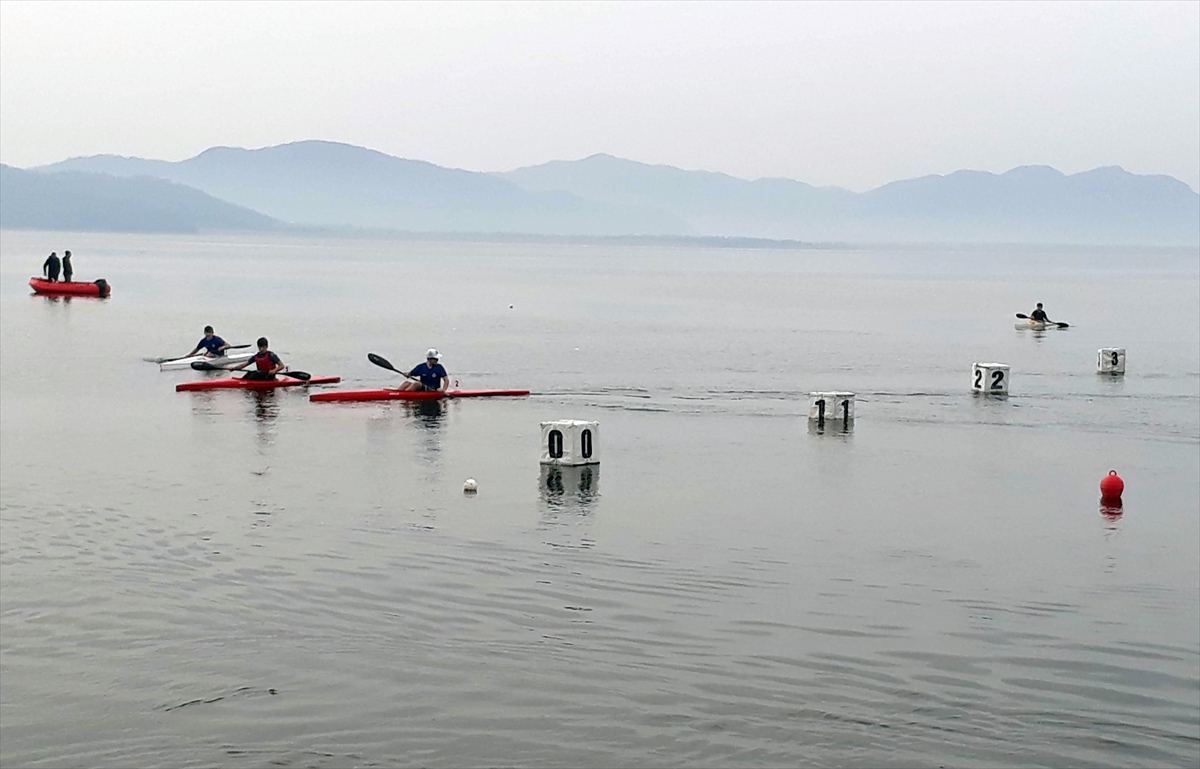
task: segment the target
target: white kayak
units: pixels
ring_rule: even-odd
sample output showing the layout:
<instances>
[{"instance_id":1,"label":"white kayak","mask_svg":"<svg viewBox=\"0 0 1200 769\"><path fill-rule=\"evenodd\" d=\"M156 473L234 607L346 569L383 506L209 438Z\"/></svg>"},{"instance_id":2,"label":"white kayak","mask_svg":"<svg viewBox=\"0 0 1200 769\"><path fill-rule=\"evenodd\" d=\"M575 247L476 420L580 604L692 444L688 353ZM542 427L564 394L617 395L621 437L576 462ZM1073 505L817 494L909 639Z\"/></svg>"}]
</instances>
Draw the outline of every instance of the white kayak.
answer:
<instances>
[{"instance_id":1,"label":"white kayak","mask_svg":"<svg viewBox=\"0 0 1200 769\"><path fill-rule=\"evenodd\" d=\"M222 357L212 357L202 354L167 360L160 362L160 371L190 369L193 362L205 362L216 368L228 368L246 361L254 355L254 351L246 350L230 350Z\"/></svg>"},{"instance_id":2,"label":"white kayak","mask_svg":"<svg viewBox=\"0 0 1200 769\"><path fill-rule=\"evenodd\" d=\"M1017 330L1031 330L1035 331L1056 330L1067 327L1067 324L1061 324L1058 322L1042 322L1031 320L1016 323L1013 327Z\"/></svg>"}]
</instances>

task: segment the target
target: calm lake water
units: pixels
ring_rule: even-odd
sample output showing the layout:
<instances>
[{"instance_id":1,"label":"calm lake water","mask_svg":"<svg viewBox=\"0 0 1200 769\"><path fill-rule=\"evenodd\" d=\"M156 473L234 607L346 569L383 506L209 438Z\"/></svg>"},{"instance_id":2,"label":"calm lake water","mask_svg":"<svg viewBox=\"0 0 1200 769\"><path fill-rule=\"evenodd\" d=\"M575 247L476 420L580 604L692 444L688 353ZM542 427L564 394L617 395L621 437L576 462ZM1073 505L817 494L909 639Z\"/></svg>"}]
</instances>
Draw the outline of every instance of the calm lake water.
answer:
<instances>
[{"instance_id":1,"label":"calm lake water","mask_svg":"<svg viewBox=\"0 0 1200 769\"><path fill-rule=\"evenodd\" d=\"M130 236L7 232L0 234L0 757L3 767L694 766L1192 766L1200 763L1200 255L1194 252L1003 249L794 251L234 236ZM141 357L185 353L208 323L234 344L265 336L293 368L343 376L343 388L396 384L366 353L414 366L431 345L463 387L527 387L533 397L429 404L311 404L303 391L174 393L198 372L162 372ZM600 469L548 477L539 469L540 420L593 418L601 423ZM63 301L30 296L26 283L49 251L70 248L79 279L107 278L112 299ZM809 390L856 391L859 416L851 432L812 430L806 419ZM979 398L968 392L974 360L1011 365L1011 397ZM1037 300L1072 329L1035 336L1012 326ZM1101 514L1097 482L1112 467L1127 480L1123 515ZM1095 374L1097 348L1127 347L1129 373L1116 379ZM461 493L466 477L479 480L477 496Z\"/></svg>"}]
</instances>

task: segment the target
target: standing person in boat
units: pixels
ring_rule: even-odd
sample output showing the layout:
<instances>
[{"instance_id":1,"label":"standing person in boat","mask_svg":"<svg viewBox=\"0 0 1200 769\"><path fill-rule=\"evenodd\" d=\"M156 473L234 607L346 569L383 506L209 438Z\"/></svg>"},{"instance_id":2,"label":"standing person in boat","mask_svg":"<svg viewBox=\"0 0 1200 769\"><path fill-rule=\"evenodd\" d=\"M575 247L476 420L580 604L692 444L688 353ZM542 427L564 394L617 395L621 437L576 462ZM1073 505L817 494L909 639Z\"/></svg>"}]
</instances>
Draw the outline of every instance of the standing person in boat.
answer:
<instances>
[{"instance_id":1,"label":"standing person in boat","mask_svg":"<svg viewBox=\"0 0 1200 769\"><path fill-rule=\"evenodd\" d=\"M52 252L43 265L43 272L46 278L51 282L57 282L60 270L60 261L56 252Z\"/></svg>"},{"instance_id":2,"label":"standing person in boat","mask_svg":"<svg viewBox=\"0 0 1200 769\"><path fill-rule=\"evenodd\" d=\"M72 282L73 270L71 262L71 252L67 250L62 258L62 272L64 282Z\"/></svg>"},{"instance_id":3,"label":"standing person in boat","mask_svg":"<svg viewBox=\"0 0 1200 769\"><path fill-rule=\"evenodd\" d=\"M267 338L263 337L257 340L258 353L246 361L230 368L231 372L245 368L251 364L255 364L255 370L248 372L243 378L257 380L273 380L276 374L282 371L286 368L279 357L268 349L269 345Z\"/></svg>"},{"instance_id":4,"label":"standing person in boat","mask_svg":"<svg viewBox=\"0 0 1200 769\"><path fill-rule=\"evenodd\" d=\"M206 356L212 358L223 357L226 351L230 346L227 342L220 337L214 334L214 330L212 326L205 326L204 331L204 336L193 350L186 355L180 357L191 357L204 348Z\"/></svg>"},{"instance_id":5,"label":"standing person in boat","mask_svg":"<svg viewBox=\"0 0 1200 769\"><path fill-rule=\"evenodd\" d=\"M419 383L410 380L405 382L399 389L406 391L412 390L445 391L449 383L448 374L444 368L439 362L440 356L437 350L432 348L427 351L426 362L413 368L407 375L419 379Z\"/></svg>"},{"instance_id":6,"label":"standing person in boat","mask_svg":"<svg viewBox=\"0 0 1200 769\"><path fill-rule=\"evenodd\" d=\"M1043 304L1039 302L1036 306L1036 309L1030 313L1030 320L1031 320L1043 323L1051 323L1051 322L1043 308Z\"/></svg>"}]
</instances>

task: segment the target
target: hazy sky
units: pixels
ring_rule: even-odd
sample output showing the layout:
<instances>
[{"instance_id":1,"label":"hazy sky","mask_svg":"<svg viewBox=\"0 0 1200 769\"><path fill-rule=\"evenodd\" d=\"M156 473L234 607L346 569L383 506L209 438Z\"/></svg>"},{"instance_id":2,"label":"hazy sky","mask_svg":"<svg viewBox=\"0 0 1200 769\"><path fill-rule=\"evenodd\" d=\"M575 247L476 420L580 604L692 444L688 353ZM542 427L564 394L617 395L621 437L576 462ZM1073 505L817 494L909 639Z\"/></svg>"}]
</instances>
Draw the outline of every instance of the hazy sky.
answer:
<instances>
[{"instance_id":1,"label":"hazy sky","mask_svg":"<svg viewBox=\"0 0 1200 769\"><path fill-rule=\"evenodd\" d=\"M1166 173L1200 189L1200 2L866 3L456 3L76 3L0 2L0 162L25 167L87 154L112 153L178 160L215 145L257 147L310 138L342 141L448 166L491 171L603 152L647 162L721 171L744 177L781 176L863 190L891 180L964 168L1001 171L1023 164L1049 164L1069 173L1114 164L1137 173Z\"/></svg>"}]
</instances>

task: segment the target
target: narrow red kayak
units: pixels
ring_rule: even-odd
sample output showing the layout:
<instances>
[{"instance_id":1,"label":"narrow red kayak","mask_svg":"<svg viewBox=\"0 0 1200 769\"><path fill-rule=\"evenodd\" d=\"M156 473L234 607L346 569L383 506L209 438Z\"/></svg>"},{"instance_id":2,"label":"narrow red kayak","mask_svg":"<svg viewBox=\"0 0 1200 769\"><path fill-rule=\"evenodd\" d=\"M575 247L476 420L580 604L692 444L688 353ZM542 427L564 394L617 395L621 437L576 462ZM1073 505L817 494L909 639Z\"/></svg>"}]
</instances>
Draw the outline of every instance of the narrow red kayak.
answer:
<instances>
[{"instance_id":1,"label":"narrow red kayak","mask_svg":"<svg viewBox=\"0 0 1200 769\"><path fill-rule=\"evenodd\" d=\"M403 391L395 389L370 389L372 390L340 391L310 394L310 401L319 402L357 402L391 400L409 400L414 401L482 397L520 397L530 395L530 391L517 389L450 390L445 392L425 391Z\"/></svg>"},{"instance_id":2,"label":"narrow red kayak","mask_svg":"<svg viewBox=\"0 0 1200 769\"><path fill-rule=\"evenodd\" d=\"M36 294L59 296L81 296L106 297L111 294L111 287L105 280L100 279L93 282L71 281L51 281L36 277L29 279L29 285Z\"/></svg>"},{"instance_id":3,"label":"narrow red kayak","mask_svg":"<svg viewBox=\"0 0 1200 769\"><path fill-rule=\"evenodd\" d=\"M235 377L180 383L175 388L177 392L188 391L198 391L218 389L244 389L257 390L308 385L333 384L340 382L340 376L314 376L306 381L285 376L280 374L275 380L253 380Z\"/></svg>"}]
</instances>

